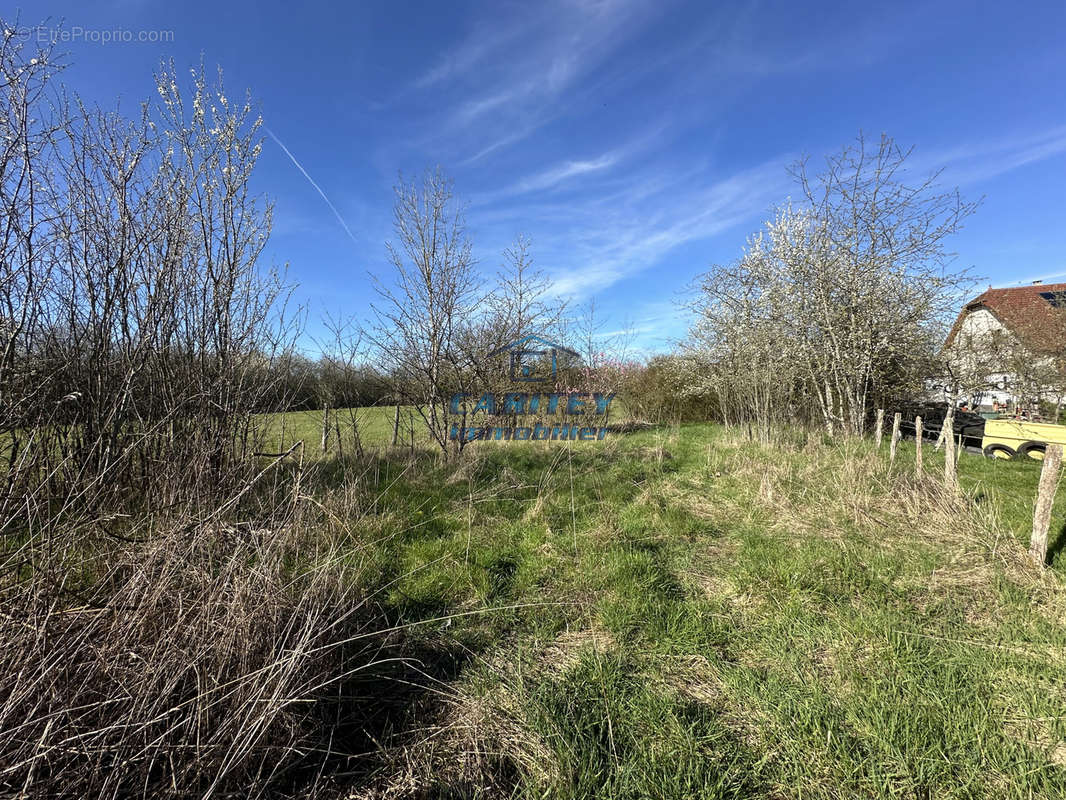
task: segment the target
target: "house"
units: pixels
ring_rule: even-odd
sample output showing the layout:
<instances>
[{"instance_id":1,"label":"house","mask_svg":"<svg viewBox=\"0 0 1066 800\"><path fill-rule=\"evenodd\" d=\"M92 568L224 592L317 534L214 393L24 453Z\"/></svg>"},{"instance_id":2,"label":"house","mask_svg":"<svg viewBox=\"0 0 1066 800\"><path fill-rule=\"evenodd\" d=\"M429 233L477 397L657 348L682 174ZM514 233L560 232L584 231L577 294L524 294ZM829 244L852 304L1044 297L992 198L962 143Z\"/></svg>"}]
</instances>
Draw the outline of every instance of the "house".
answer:
<instances>
[{"instance_id":1,"label":"house","mask_svg":"<svg viewBox=\"0 0 1066 800\"><path fill-rule=\"evenodd\" d=\"M968 398L974 406L1013 405L1033 406L1041 400L1060 405L1066 391L1066 283L1047 284L1037 281L1029 285L997 289L991 288L964 305L947 338L944 349L951 374L946 390Z\"/></svg>"}]
</instances>

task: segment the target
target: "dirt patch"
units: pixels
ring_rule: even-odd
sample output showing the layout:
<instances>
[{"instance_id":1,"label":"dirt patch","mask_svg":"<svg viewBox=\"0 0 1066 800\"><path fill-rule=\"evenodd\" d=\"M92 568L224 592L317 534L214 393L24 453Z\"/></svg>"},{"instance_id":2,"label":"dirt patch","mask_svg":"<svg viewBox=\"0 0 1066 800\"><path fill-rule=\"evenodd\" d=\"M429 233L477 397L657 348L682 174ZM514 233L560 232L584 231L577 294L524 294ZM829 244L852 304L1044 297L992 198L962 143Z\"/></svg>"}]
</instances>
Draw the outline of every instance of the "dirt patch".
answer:
<instances>
[{"instance_id":1,"label":"dirt patch","mask_svg":"<svg viewBox=\"0 0 1066 800\"><path fill-rule=\"evenodd\" d=\"M1023 719L1007 719L1004 729L1008 736L1037 752L1044 754L1050 763L1061 767L1066 766L1066 742L1059 740L1052 730L1048 721L1040 718L1027 718Z\"/></svg>"}]
</instances>

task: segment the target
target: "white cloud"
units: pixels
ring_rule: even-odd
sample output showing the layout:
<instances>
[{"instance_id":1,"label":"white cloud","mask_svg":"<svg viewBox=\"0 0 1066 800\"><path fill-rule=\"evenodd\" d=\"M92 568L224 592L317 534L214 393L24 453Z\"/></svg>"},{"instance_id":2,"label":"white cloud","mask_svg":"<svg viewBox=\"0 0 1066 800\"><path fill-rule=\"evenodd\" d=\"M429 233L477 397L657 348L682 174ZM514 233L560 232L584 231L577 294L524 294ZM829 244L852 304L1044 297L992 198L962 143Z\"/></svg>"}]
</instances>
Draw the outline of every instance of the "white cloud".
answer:
<instances>
[{"instance_id":1,"label":"white cloud","mask_svg":"<svg viewBox=\"0 0 1066 800\"><path fill-rule=\"evenodd\" d=\"M431 68L414 81L415 89L427 89L466 77L472 72L494 58L500 57L515 45L516 41L531 34L530 28L524 19L515 18L506 23L501 23L497 14L492 19L477 25L460 43L443 54Z\"/></svg>"},{"instance_id":2,"label":"white cloud","mask_svg":"<svg viewBox=\"0 0 1066 800\"><path fill-rule=\"evenodd\" d=\"M443 56L430 70L415 80L414 89L436 93L436 104L443 100L447 105L444 113L427 122L426 139L436 142L442 137L463 140L468 164L521 140L561 112L556 101L640 29L639 23L657 8L650 0L615 0L594 3L558 1L523 8L522 14L501 20L495 16L492 29L480 24L462 43Z\"/></svg>"},{"instance_id":3,"label":"white cloud","mask_svg":"<svg viewBox=\"0 0 1066 800\"><path fill-rule=\"evenodd\" d=\"M615 154L609 153L598 158L584 161L569 161L531 177L519 181L515 188L517 192L525 192L541 190L551 188L574 177L604 170L613 166L619 160Z\"/></svg>"},{"instance_id":4,"label":"white cloud","mask_svg":"<svg viewBox=\"0 0 1066 800\"><path fill-rule=\"evenodd\" d=\"M961 145L955 148L923 156L913 165L917 169L932 169L944 167L944 180L961 185L977 183L1005 173L1061 154L1066 153L1066 126L1059 126L1054 128Z\"/></svg>"},{"instance_id":5,"label":"white cloud","mask_svg":"<svg viewBox=\"0 0 1066 800\"><path fill-rule=\"evenodd\" d=\"M557 294L568 295L602 291L617 282L652 267L674 249L689 242L705 239L747 222L754 228L774 204L785 199L789 182L784 167L790 158L782 157L717 180L707 169L675 168L669 175L662 169L634 172L618 182L615 191L582 197L570 197L558 203L516 207L512 213L512 227L526 221L522 229L532 231L540 262L549 266ZM495 211L497 225L506 224L507 211ZM551 230L550 236L537 237L537 228ZM652 180L651 191L641 184ZM707 265L694 265L694 271Z\"/></svg>"},{"instance_id":6,"label":"white cloud","mask_svg":"<svg viewBox=\"0 0 1066 800\"><path fill-rule=\"evenodd\" d=\"M665 126L661 123L653 128L634 137L622 145L592 158L565 159L530 175L520 178L504 188L480 194L472 199L472 205L484 205L505 198L525 194L552 190L565 186L581 189L581 181L575 180L587 176L603 176L611 172L613 168L647 150L653 143L662 148L665 144ZM631 200L635 190L633 186L626 186L625 190ZM601 188L609 191L610 185Z\"/></svg>"}]
</instances>

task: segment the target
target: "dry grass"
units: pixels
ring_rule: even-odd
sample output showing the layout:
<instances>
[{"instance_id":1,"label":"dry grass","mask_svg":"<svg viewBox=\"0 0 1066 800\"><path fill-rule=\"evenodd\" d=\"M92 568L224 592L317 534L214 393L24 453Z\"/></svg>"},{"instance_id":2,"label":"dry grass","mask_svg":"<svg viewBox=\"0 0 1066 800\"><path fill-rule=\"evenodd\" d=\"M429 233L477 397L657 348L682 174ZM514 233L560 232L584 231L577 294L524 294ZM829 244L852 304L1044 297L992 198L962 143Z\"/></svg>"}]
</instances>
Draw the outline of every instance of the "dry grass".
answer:
<instances>
[{"instance_id":1,"label":"dry grass","mask_svg":"<svg viewBox=\"0 0 1066 800\"><path fill-rule=\"evenodd\" d=\"M332 740L332 726L351 712L344 688L384 659L380 617L358 592L358 569L297 515L254 526L155 520L120 540L78 541L53 534L46 540L31 540L8 557L0 628L0 786L24 796L73 797L116 796L253 796L270 785L313 783L315 768L339 757L344 744ZM33 569L10 572L16 561L30 562Z\"/></svg>"},{"instance_id":2,"label":"dry grass","mask_svg":"<svg viewBox=\"0 0 1066 800\"><path fill-rule=\"evenodd\" d=\"M602 656L616 644L611 632L596 626L588 629L565 630L542 651L538 660L546 669L555 674L562 674L574 666L586 651Z\"/></svg>"},{"instance_id":3,"label":"dry grass","mask_svg":"<svg viewBox=\"0 0 1066 800\"><path fill-rule=\"evenodd\" d=\"M438 794L444 787L457 796L478 796L501 797L510 795L519 775L534 785L548 786L558 780L558 767L551 748L528 726L522 701L502 682L477 694L455 689L444 699L437 699L431 708L420 711L432 722L406 734L402 742L382 752L386 767L378 785L349 796L353 798L410 798Z\"/></svg>"},{"instance_id":4,"label":"dry grass","mask_svg":"<svg viewBox=\"0 0 1066 800\"><path fill-rule=\"evenodd\" d=\"M564 635L540 652L529 673L519 666L524 661L513 651L498 653L480 665L488 679L441 686L434 696L411 711L417 724L406 728L394 743L388 743L379 754L384 765L378 782L350 797L381 799L435 796L443 791L458 796L509 797L520 782L545 789L559 782L560 771L555 752L530 722L526 682L572 667L584 647L608 647L607 632L576 632Z\"/></svg>"},{"instance_id":5,"label":"dry grass","mask_svg":"<svg viewBox=\"0 0 1066 800\"><path fill-rule=\"evenodd\" d=\"M774 445L771 449L742 443L719 465L722 472L757 491L737 501L772 529L791 536L801 535L841 541L857 536L904 553L915 548L932 548L948 554L947 562L930 574L925 585L937 594L951 588L993 592L995 575L1002 573L1032 590L1035 602L1057 605L1061 595L1053 578L1034 569L1016 538L1004 534L996 504L979 502L974 495L945 490L937 473L913 474L911 465L898 464L893 470L861 443L845 442L829 445L812 436L795 459L790 448ZM703 513L706 505L696 498L694 512ZM737 432L725 436L742 440Z\"/></svg>"}]
</instances>

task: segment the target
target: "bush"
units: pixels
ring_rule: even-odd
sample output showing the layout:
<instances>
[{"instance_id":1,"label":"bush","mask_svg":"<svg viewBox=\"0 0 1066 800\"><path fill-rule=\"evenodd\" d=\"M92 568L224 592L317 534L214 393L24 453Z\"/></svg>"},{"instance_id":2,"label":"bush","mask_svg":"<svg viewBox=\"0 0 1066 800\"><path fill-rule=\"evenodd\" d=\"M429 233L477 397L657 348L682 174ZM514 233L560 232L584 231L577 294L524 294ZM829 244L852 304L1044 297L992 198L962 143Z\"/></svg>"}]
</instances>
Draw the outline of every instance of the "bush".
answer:
<instances>
[{"instance_id":1,"label":"bush","mask_svg":"<svg viewBox=\"0 0 1066 800\"><path fill-rule=\"evenodd\" d=\"M707 391L692 391L683 378L683 366L680 360L672 356L658 356L651 359L648 364L630 371L621 383L620 394L627 410L635 417L650 421L706 421L718 419L719 409L717 395Z\"/></svg>"}]
</instances>

